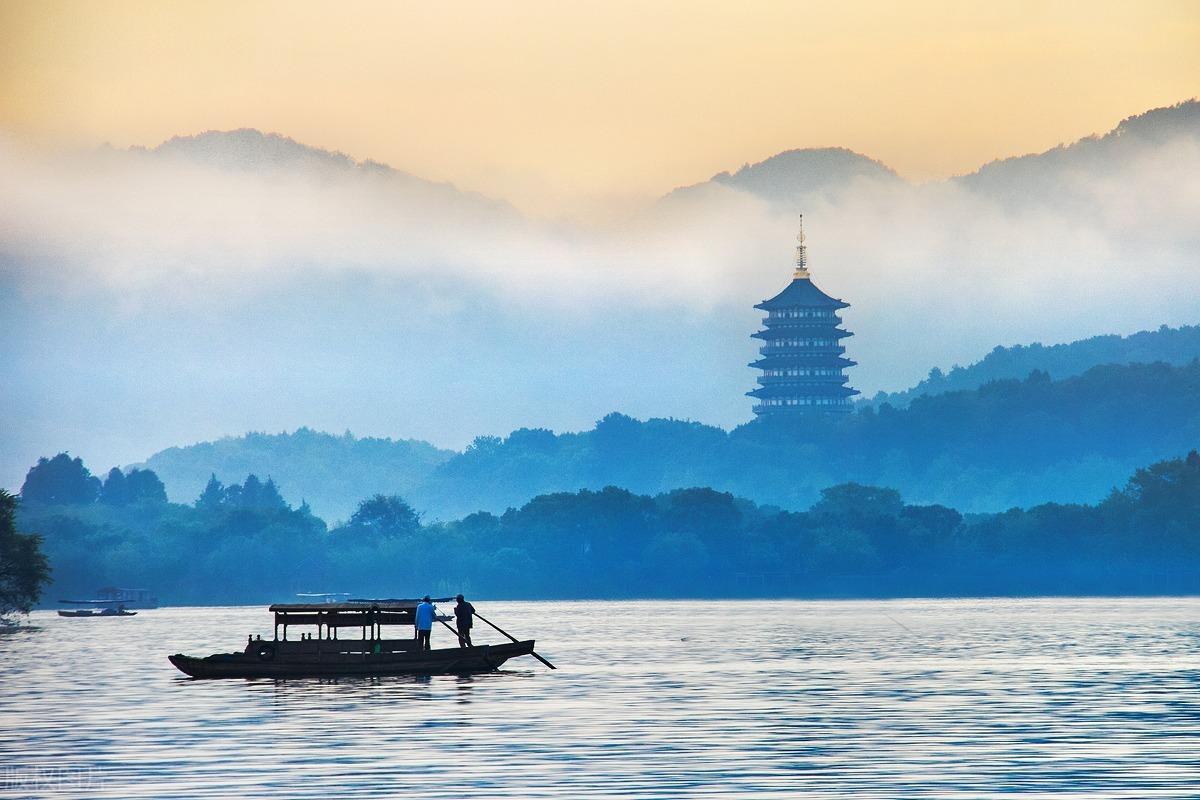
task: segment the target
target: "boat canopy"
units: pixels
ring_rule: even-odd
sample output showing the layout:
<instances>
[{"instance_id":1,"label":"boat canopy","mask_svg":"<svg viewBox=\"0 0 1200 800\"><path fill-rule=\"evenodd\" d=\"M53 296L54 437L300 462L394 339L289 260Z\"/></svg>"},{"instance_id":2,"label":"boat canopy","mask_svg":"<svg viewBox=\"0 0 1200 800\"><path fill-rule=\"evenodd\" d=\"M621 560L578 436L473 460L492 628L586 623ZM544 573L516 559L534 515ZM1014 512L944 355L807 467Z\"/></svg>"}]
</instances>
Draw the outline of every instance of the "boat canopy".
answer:
<instances>
[{"instance_id":1,"label":"boat canopy","mask_svg":"<svg viewBox=\"0 0 1200 800\"><path fill-rule=\"evenodd\" d=\"M272 604L268 610L275 612L312 612L335 611L369 611L373 609L379 611L399 611L415 609L422 599L360 599L356 598L347 601L318 603L286 603ZM456 597L444 597L440 598L431 598L431 602L442 603L453 601Z\"/></svg>"},{"instance_id":2,"label":"boat canopy","mask_svg":"<svg viewBox=\"0 0 1200 800\"><path fill-rule=\"evenodd\" d=\"M338 628L362 628L365 639L369 628L373 639L381 636L380 627L386 625L415 625L416 607L422 601L418 599L354 599L343 602L317 603L283 603L271 605L268 610L273 612L277 639L280 626L286 641L288 626L317 626L319 638L323 630L335 634ZM450 602L456 598L433 598L432 602Z\"/></svg>"}]
</instances>

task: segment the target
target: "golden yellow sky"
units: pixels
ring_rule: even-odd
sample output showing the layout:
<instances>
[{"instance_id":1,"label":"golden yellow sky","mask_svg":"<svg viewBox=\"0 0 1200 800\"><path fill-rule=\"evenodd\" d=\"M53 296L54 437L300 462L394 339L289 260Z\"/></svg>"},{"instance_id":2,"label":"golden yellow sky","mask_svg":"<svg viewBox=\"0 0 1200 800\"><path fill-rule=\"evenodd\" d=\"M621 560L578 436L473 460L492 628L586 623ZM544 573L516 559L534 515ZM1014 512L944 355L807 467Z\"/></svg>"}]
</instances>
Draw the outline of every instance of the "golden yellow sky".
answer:
<instances>
[{"instance_id":1,"label":"golden yellow sky","mask_svg":"<svg viewBox=\"0 0 1200 800\"><path fill-rule=\"evenodd\" d=\"M0 1L0 128L32 139L152 145L176 134L251 126L518 201L527 207L552 204L568 196L616 197L664 191L793 147L842 145L883 160L908 177L922 179L969 171L991 158L1034 151L1110 128L1126 115L1200 95L1200 2L1088 0L1084 2L719 2L418 2L57 2Z\"/></svg>"}]
</instances>

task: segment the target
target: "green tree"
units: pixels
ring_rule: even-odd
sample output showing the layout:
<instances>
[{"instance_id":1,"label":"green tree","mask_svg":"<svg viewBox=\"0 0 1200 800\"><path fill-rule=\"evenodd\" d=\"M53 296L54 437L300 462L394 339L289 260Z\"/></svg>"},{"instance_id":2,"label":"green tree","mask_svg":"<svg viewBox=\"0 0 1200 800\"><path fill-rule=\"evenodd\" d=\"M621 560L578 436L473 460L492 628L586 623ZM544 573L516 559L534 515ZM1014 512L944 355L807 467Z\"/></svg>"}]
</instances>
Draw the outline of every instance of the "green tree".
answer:
<instances>
[{"instance_id":1,"label":"green tree","mask_svg":"<svg viewBox=\"0 0 1200 800\"><path fill-rule=\"evenodd\" d=\"M420 529L419 514L399 496L378 494L362 501L343 530L366 533L387 537L392 537L414 533Z\"/></svg>"},{"instance_id":2,"label":"green tree","mask_svg":"<svg viewBox=\"0 0 1200 800\"><path fill-rule=\"evenodd\" d=\"M273 510L280 510L287 509L288 505L281 495L276 484L269 475L266 483L262 486L259 496L258 508Z\"/></svg>"},{"instance_id":3,"label":"green tree","mask_svg":"<svg viewBox=\"0 0 1200 800\"><path fill-rule=\"evenodd\" d=\"M474 438L472 442L466 449L465 453L476 456L483 456L495 454L499 451L504 441L500 437L487 435L482 435Z\"/></svg>"},{"instance_id":4,"label":"green tree","mask_svg":"<svg viewBox=\"0 0 1200 800\"><path fill-rule=\"evenodd\" d=\"M1200 518L1200 455L1192 450L1186 458L1160 462L1136 471L1119 497L1105 502L1115 510L1123 507L1128 513L1129 534L1146 543L1153 542L1173 553L1180 548L1195 549L1200 548L1200 540L1197 536L1197 522Z\"/></svg>"},{"instance_id":5,"label":"green tree","mask_svg":"<svg viewBox=\"0 0 1200 800\"><path fill-rule=\"evenodd\" d=\"M17 533L16 525L17 498L0 488L0 616L18 612L27 613L40 598L43 585L48 582L50 572L47 560L41 549L41 538L34 534Z\"/></svg>"},{"instance_id":6,"label":"green tree","mask_svg":"<svg viewBox=\"0 0 1200 800\"><path fill-rule=\"evenodd\" d=\"M113 467L104 480L100 493L99 500L106 505L121 506L126 505L130 500L130 493L125 474L117 467Z\"/></svg>"},{"instance_id":7,"label":"green tree","mask_svg":"<svg viewBox=\"0 0 1200 800\"><path fill-rule=\"evenodd\" d=\"M241 486L241 490L235 505L242 508L260 508L262 503L263 484L254 473L248 475Z\"/></svg>"},{"instance_id":8,"label":"green tree","mask_svg":"<svg viewBox=\"0 0 1200 800\"><path fill-rule=\"evenodd\" d=\"M688 537L694 537L712 553L724 553L731 536L742 528L743 516L733 495L706 488L691 488L671 492L657 499L662 508L659 524L668 531ZM675 539L677 545L685 539Z\"/></svg>"},{"instance_id":9,"label":"green tree","mask_svg":"<svg viewBox=\"0 0 1200 800\"><path fill-rule=\"evenodd\" d=\"M230 485L225 491L224 498L224 504L230 507L257 510L286 510L290 507L283 499L274 481L269 476L265 484L254 474L249 474L241 486L234 484Z\"/></svg>"},{"instance_id":10,"label":"green tree","mask_svg":"<svg viewBox=\"0 0 1200 800\"><path fill-rule=\"evenodd\" d=\"M141 503L167 503L167 497L163 483L152 470L134 468L126 477L126 483L130 502Z\"/></svg>"},{"instance_id":11,"label":"green tree","mask_svg":"<svg viewBox=\"0 0 1200 800\"><path fill-rule=\"evenodd\" d=\"M50 459L43 457L28 472L21 490L21 496L25 501L54 505L87 504L95 502L101 487L99 479L94 477L79 458L72 459L67 452L63 452Z\"/></svg>"},{"instance_id":12,"label":"green tree","mask_svg":"<svg viewBox=\"0 0 1200 800\"><path fill-rule=\"evenodd\" d=\"M224 501L225 497L225 488L213 473L201 494L194 503L195 507L202 510L214 511L220 508Z\"/></svg>"},{"instance_id":13,"label":"green tree","mask_svg":"<svg viewBox=\"0 0 1200 800\"><path fill-rule=\"evenodd\" d=\"M136 468L132 469L127 475L115 466L110 471L105 479L100 492L99 501L107 505L123 506L133 503L167 503L167 498L164 485L153 471Z\"/></svg>"},{"instance_id":14,"label":"green tree","mask_svg":"<svg viewBox=\"0 0 1200 800\"><path fill-rule=\"evenodd\" d=\"M904 507L901 495L894 489L872 486L867 486L852 482L831 487L821 490L821 499L810 509L814 515L827 516L861 520L896 517Z\"/></svg>"}]
</instances>

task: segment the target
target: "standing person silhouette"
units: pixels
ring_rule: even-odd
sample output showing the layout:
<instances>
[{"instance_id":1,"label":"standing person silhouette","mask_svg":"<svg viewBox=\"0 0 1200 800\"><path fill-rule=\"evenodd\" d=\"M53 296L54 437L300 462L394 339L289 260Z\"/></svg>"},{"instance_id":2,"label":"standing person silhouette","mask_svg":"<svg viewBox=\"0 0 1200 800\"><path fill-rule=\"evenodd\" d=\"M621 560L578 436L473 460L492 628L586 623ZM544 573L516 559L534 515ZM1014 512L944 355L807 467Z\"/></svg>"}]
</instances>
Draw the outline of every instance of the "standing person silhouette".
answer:
<instances>
[{"instance_id":1,"label":"standing person silhouette","mask_svg":"<svg viewBox=\"0 0 1200 800\"><path fill-rule=\"evenodd\" d=\"M436 614L436 610L429 595L425 595L416 607L415 616L416 637L418 644L418 650L429 651L431 647L430 639L432 627Z\"/></svg>"},{"instance_id":2,"label":"standing person silhouette","mask_svg":"<svg viewBox=\"0 0 1200 800\"><path fill-rule=\"evenodd\" d=\"M456 624L460 647L464 648L472 646L471 635L471 629L473 625L473 616L475 612L473 605L466 601L461 593L456 598L457 603L454 609Z\"/></svg>"}]
</instances>

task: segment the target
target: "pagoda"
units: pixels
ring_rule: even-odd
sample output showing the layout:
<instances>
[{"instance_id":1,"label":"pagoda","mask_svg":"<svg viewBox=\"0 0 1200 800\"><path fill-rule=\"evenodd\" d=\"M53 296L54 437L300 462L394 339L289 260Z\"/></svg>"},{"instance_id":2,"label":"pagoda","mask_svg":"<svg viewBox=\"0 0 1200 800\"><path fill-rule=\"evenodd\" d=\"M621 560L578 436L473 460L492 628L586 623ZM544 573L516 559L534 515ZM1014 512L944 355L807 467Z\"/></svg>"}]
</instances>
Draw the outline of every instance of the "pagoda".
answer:
<instances>
[{"instance_id":1,"label":"pagoda","mask_svg":"<svg viewBox=\"0 0 1200 800\"><path fill-rule=\"evenodd\" d=\"M762 357L749 365L763 372L757 380L759 387L746 394L759 400L752 410L758 415L772 417L806 414L844 414L851 411L850 398L860 392L846 385L848 378L842 372L857 363L846 358L841 340L853 335L842 328L838 312L850 304L829 296L814 285L807 269L807 253L801 217L793 278L790 284L779 294L754 306L768 313L763 320L764 329L751 335L764 341L759 350Z\"/></svg>"}]
</instances>

